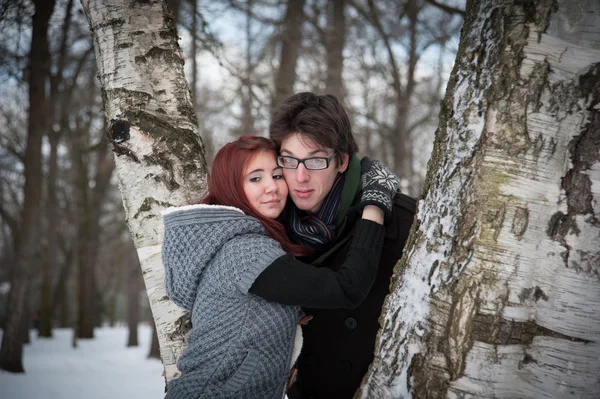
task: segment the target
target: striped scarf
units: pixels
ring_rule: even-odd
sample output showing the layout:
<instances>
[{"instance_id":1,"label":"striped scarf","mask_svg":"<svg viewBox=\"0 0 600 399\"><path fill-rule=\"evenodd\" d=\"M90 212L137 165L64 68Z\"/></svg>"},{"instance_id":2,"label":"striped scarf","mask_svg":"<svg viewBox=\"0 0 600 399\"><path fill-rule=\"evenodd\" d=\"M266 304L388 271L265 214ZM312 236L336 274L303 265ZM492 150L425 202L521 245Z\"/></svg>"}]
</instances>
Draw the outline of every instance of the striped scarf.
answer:
<instances>
[{"instance_id":1,"label":"striped scarf","mask_svg":"<svg viewBox=\"0 0 600 399\"><path fill-rule=\"evenodd\" d=\"M288 231L293 241L297 243L306 245L313 249L320 249L333 240L336 236L336 230L335 221L340 208L342 191L344 184L346 174L342 173L337 176L329 193L325 198L321 207L316 214L308 214L298 209L290 199L288 202Z\"/></svg>"}]
</instances>

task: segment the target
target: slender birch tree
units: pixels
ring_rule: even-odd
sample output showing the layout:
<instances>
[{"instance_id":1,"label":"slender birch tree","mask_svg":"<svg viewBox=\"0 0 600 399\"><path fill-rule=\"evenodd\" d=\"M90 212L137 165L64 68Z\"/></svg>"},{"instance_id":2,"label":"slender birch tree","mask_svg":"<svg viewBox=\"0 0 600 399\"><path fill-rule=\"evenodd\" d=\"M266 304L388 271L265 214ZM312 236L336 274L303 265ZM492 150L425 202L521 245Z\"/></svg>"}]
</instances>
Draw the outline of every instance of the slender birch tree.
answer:
<instances>
[{"instance_id":1,"label":"slender birch tree","mask_svg":"<svg viewBox=\"0 0 600 399\"><path fill-rule=\"evenodd\" d=\"M183 56L179 46L174 14L168 9L164 0L137 1L133 0L81 0L90 26L101 84L107 127L107 138L113 145L118 183L123 199L127 222L139 257L160 343L163 364L167 381L178 376L176 361L183 348L187 317L184 311L168 300L164 288L164 273L160 254L163 227L159 211L168 206L194 203L206 185L207 168L204 156L204 147L200 138L190 92L183 71Z\"/></svg>"},{"instance_id":2,"label":"slender birch tree","mask_svg":"<svg viewBox=\"0 0 600 399\"><path fill-rule=\"evenodd\" d=\"M458 54L443 104L423 197L403 258L399 263L384 307L374 360L357 395L361 398L479 398L600 397L600 162L600 3L595 0L469 0Z\"/></svg>"}]
</instances>

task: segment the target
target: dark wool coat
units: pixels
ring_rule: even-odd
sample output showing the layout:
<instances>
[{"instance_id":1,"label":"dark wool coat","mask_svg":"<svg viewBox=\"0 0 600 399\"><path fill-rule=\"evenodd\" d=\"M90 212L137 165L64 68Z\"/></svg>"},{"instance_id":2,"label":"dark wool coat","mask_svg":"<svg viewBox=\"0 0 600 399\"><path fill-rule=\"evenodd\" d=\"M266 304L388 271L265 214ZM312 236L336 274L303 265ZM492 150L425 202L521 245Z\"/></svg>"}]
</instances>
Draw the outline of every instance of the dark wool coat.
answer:
<instances>
[{"instance_id":1,"label":"dark wool coat","mask_svg":"<svg viewBox=\"0 0 600 399\"><path fill-rule=\"evenodd\" d=\"M292 399L351 399L358 388L373 358L376 335L380 327L378 321L384 300L389 291L390 280L395 266L401 255L411 227L416 209L416 201L407 195L399 194L395 197L391 221L386 221L386 235L377 277L373 286L367 297L361 305L354 309L303 309L307 315L312 315L313 319L303 327L304 344L298 362L298 374L296 382L287 395ZM360 210L351 207L344 229L334 244L323 254L313 261L313 264L324 264L336 269L343 263L350 244L354 225L360 216Z\"/></svg>"}]
</instances>

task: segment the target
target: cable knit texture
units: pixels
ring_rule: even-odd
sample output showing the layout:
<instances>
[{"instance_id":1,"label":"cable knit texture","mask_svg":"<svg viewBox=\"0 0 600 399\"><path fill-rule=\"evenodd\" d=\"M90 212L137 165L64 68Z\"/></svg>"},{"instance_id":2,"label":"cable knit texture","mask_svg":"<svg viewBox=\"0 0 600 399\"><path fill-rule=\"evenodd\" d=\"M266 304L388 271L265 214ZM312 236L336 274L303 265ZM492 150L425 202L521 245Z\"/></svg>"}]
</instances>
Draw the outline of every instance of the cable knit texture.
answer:
<instances>
[{"instance_id":1,"label":"cable knit texture","mask_svg":"<svg viewBox=\"0 0 600 399\"><path fill-rule=\"evenodd\" d=\"M170 208L163 212L165 228L162 256L165 269L165 283L167 294L175 303L191 312L192 328L187 337L188 346L178 361L178 367L182 375L168 384L167 399L221 398L258 399L283 397L288 376L297 323L301 313L300 308L269 302L248 292L256 277L270 264L285 253L276 241L268 237L260 223L235 208L206 205L194 205L177 208Z\"/></svg>"}]
</instances>

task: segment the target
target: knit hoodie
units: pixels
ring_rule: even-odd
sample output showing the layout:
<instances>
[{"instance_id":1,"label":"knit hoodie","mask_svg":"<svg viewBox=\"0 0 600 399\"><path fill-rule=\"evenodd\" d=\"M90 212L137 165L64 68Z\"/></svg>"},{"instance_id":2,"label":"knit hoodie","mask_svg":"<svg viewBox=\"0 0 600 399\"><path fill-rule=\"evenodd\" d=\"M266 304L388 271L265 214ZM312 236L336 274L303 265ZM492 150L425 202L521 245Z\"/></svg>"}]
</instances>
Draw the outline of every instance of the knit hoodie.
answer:
<instances>
[{"instance_id":1,"label":"knit hoodie","mask_svg":"<svg viewBox=\"0 0 600 399\"><path fill-rule=\"evenodd\" d=\"M257 276L277 258L286 254L278 243L267 236L263 227L257 220L247 216L237 208L206 205L193 205L163 210L165 229L162 256L165 272L165 284L167 295L179 306L191 312L192 328L187 337L187 347L177 362L182 375L168 384L167 399L221 398L258 399L283 397L289 373L297 322L301 315L300 308L269 302L248 292Z\"/></svg>"}]
</instances>

